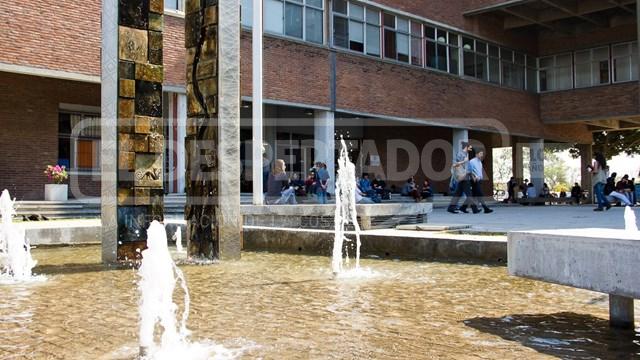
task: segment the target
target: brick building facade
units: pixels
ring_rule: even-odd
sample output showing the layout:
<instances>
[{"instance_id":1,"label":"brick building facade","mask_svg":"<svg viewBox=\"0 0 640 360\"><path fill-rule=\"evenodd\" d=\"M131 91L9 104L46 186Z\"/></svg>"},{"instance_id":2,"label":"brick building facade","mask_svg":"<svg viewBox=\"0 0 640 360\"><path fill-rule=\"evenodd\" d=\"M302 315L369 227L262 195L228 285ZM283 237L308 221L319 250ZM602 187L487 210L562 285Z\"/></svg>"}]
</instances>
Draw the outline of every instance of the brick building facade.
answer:
<instances>
[{"instance_id":1,"label":"brick building facade","mask_svg":"<svg viewBox=\"0 0 640 360\"><path fill-rule=\"evenodd\" d=\"M265 20L264 71L265 122L275 125L265 131L265 140L277 149L276 155L290 156L294 168L303 175L313 159L313 145L300 145L313 138L319 117L329 115L336 134L349 134L362 145L367 140L373 141L381 163L367 169L385 176L389 173L388 139L407 140L421 152L430 142L468 136L489 148L514 146L515 142L544 141L590 144L592 131L638 125L639 109L636 18L628 10L635 10L635 1L619 1L606 6L583 0L571 13L533 2L494 0L422 1L380 0L375 1L305 0L304 9L283 0L265 0ZM100 138L61 131L66 118L90 119L100 111L100 1L77 2L62 0L52 5L30 0L6 3L0 16L0 147L5 155L0 158L0 188L8 188L18 199L42 199L45 179L42 173L46 165L68 160L74 197L99 195L99 154L79 153ZM166 9L163 48L166 133L168 144L166 192L183 192L180 173L184 167L181 139L185 116L185 77L184 18L179 9ZM241 41L241 90L244 102L243 117L250 118L251 84L251 1L243 0L243 31ZM422 161L441 173L447 168L445 150L437 149ZM584 54L592 67L591 86L576 87L584 73L579 66ZM539 10L540 22L532 23L514 14ZM597 48L608 48L606 80L603 72L604 60L595 58ZM435 190L446 191L448 181L436 178ZM250 121L243 121L243 139L250 139ZM412 160L397 155L395 167L401 168ZM278 20L272 6L289 6ZM419 179L430 174L421 165L416 173ZM570 67L564 67L562 54L570 54ZM315 23L309 14L322 13L321 22ZM301 18L287 18L300 9ZM321 37L312 39L313 30ZM371 159L362 159L365 167Z\"/></svg>"}]
</instances>

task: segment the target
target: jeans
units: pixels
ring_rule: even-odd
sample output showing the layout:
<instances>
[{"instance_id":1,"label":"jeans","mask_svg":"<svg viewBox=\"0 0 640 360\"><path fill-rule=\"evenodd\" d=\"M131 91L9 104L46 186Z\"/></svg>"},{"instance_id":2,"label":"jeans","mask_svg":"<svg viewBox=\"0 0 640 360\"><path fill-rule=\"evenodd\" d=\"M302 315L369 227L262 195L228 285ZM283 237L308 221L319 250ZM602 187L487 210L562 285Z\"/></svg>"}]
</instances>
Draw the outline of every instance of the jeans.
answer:
<instances>
[{"instance_id":1,"label":"jeans","mask_svg":"<svg viewBox=\"0 0 640 360\"><path fill-rule=\"evenodd\" d=\"M297 204L294 188L291 187L287 189L283 191L282 190L281 197L277 200L276 200L275 204L290 204L294 205Z\"/></svg>"},{"instance_id":2,"label":"jeans","mask_svg":"<svg viewBox=\"0 0 640 360\"><path fill-rule=\"evenodd\" d=\"M471 196L471 188L469 180L465 180L457 182L456 189L454 196L449 206L449 209L456 209L460 200L460 199L463 194L466 196L465 205L472 205L472 207L475 207L475 203L473 203Z\"/></svg>"},{"instance_id":3,"label":"jeans","mask_svg":"<svg viewBox=\"0 0 640 360\"><path fill-rule=\"evenodd\" d=\"M318 190L316 194L318 199L318 203L321 204L327 204L327 194L326 190Z\"/></svg>"},{"instance_id":4,"label":"jeans","mask_svg":"<svg viewBox=\"0 0 640 360\"><path fill-rule=\"evenodd\" d=\"M609 202L608 202L604 193L605 184L603 183L597 183L594 187L594 191L598 205L598 208L602 209L603 208L609 205Z\"/></svg>"}]
</instances>

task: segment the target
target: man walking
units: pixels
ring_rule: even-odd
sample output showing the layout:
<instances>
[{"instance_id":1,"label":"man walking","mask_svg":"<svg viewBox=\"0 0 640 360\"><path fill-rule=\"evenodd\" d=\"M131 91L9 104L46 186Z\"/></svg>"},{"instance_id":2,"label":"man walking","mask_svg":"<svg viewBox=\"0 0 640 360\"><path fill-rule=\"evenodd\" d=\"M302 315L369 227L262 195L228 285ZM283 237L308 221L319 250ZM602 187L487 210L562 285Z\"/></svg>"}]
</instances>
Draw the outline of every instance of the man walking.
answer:
<instances>
[{"instance_id":1,"label":"man walking","mask_svg":"<svg viewBox=\"0 0 640 360\"><path fill-rule=\"evenodd\" d=\"M483 166L482 162L484 159L484 150L479 150L476 155L469 163L469 170L471 174L471 189L474 202L479 203L483 207L485 215L494 212L486 204L484 200L484 195L482 190L482 186L484 181ZM461 209L461 211L466 212L466 203ZM480 212L476 209L474 209L474 213Z\"/></svg>"},{"instance_id":2,"label":"man walking","mask_svg":"<svg viewBox=\"0 0 640 360\"><path fill-rule=\"evenodd\" d=\"M462 195L466 195L465 206L463 212L466 212L466 205L470 205L475 213L479 212L476 205L473 202L471 196L471 191L469 179L469 171L468 167L469 163L468 159L472 146L467 142L462 141L461 144L461 151L457 154L452 167L452 176L457 182L455 193L447 210L448 212L456 214L458 213L458 204Z\"/></svg>"}]
</instances>

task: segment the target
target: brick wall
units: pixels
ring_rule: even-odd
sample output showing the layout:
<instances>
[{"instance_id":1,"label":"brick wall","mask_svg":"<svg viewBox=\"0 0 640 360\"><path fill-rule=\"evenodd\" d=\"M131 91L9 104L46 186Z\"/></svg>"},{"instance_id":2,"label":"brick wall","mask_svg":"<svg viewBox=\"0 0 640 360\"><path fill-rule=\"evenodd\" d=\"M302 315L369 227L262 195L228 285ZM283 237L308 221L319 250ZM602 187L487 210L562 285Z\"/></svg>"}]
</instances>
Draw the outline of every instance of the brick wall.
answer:
<instances>
[{"instance_id":1,"label":"brick wall","mask_svg":"<svg viewBox=\"0 0 640 360\"><path fill-rule=\"evenodd\" d=\"M163 36L163 60L165 77L164 84L183 86L186 82L185 48L184 47L184 32L185 28L184 19L174 16L164 15L165 25Z\"/></svg>"},{"instance_id":2,"label":"brick wall","mask_svg":"<svg viewBox=\"0 0 640 360\"><path fill-rule=\"evenodd\" d=\"M46 165L57 163L58 153L58 112L60 103L100 106L100 85L10 74L0 73L0 123L2 127L0 134L0 148L2 152L0 159L0 189L8 189L15 198L28 200L43 199L46 179L43 173ZM85 183L84 188L91 189L91 185Z\"/></svg>"},{"instance_id":3,"label":"brick wall","mask_svg":"<svg viewBox=\"0 0 640 360\"><path fill-rule=\"evenodd\" d=\"M600 118L631 115L638 115L640 112L639 105L640 101L639 94L640 89L637 82L630 82L613 85L546 93L540 95L541 109L541 117L543 121L562 121L596 119Z\"/></svg>"}]
</instances>

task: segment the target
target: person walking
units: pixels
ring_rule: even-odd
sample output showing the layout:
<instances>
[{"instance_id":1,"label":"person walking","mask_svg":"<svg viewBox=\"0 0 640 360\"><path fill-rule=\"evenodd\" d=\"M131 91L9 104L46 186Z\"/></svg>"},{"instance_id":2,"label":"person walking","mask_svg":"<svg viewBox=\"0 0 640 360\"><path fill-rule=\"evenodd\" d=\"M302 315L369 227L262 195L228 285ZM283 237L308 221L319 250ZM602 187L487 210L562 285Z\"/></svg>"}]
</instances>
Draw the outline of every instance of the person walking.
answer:
<instances>
[{"instance_id":1,"label":"person walking","mask_svg":"<svg viewBox=\"0 0 640 360\"><path fill-rule=\"evenodd\" d=\"M606 185L607 179L607 167L606 160L602 153L596 152L594 155L594 159L592 165L590 165L586 168L592 173L592 181L594 185L594 193L597 199L598 207L593 211L603 211L604 209L609 210L611 206L604 193L604 189Z\"/></svg>"},{"instance_id":2,"label":"person walking","mask_svg":"<svg viewBox=\"0 0 640 360\"><path fill-rule=\"evenodd\" d=\"M454 195L447 209L448 212L456 214L458 213L458 205L462 194L466 196L464 205L470 205L474 213L479 212L476 205L473 201L471 195L470 181L468 165L469 165L469 153L473 147L467 142L462 141L461 144L461 149L458 153L452 165L452 181L455 180L457 182ZM464 212L466 212L466 206Z\"/></svg>"},{"instance_id":3,"label":"person walking","mask_svg":"<svg viewBox=\"0 0 640 360\"><path fill-rule=\"evenodd\" d=\"M327 193L328 185L330 177L325 165L323 163L317 162L316 183L316 194L318 198L318 204L327 204Z\"/></svg>"},{"instance_id":4,"label":"person walking","mask_svg":"<svg viewBox=\"0 0 640 360\"><path fill-rule=\"evenodd\" d=\"M482 162L484 159L484 150L477 151L475 156L469 163L469 170L471 174L471 189L473 198L472 203L472 208L474 213L481 212L477 208L476 204L480 204L484 210L485 215L494 212L485 204L482 188L484 181L484 171ZM465 204L459 209L466 214L467 204Z\"/></svg>"}]
</instances>

